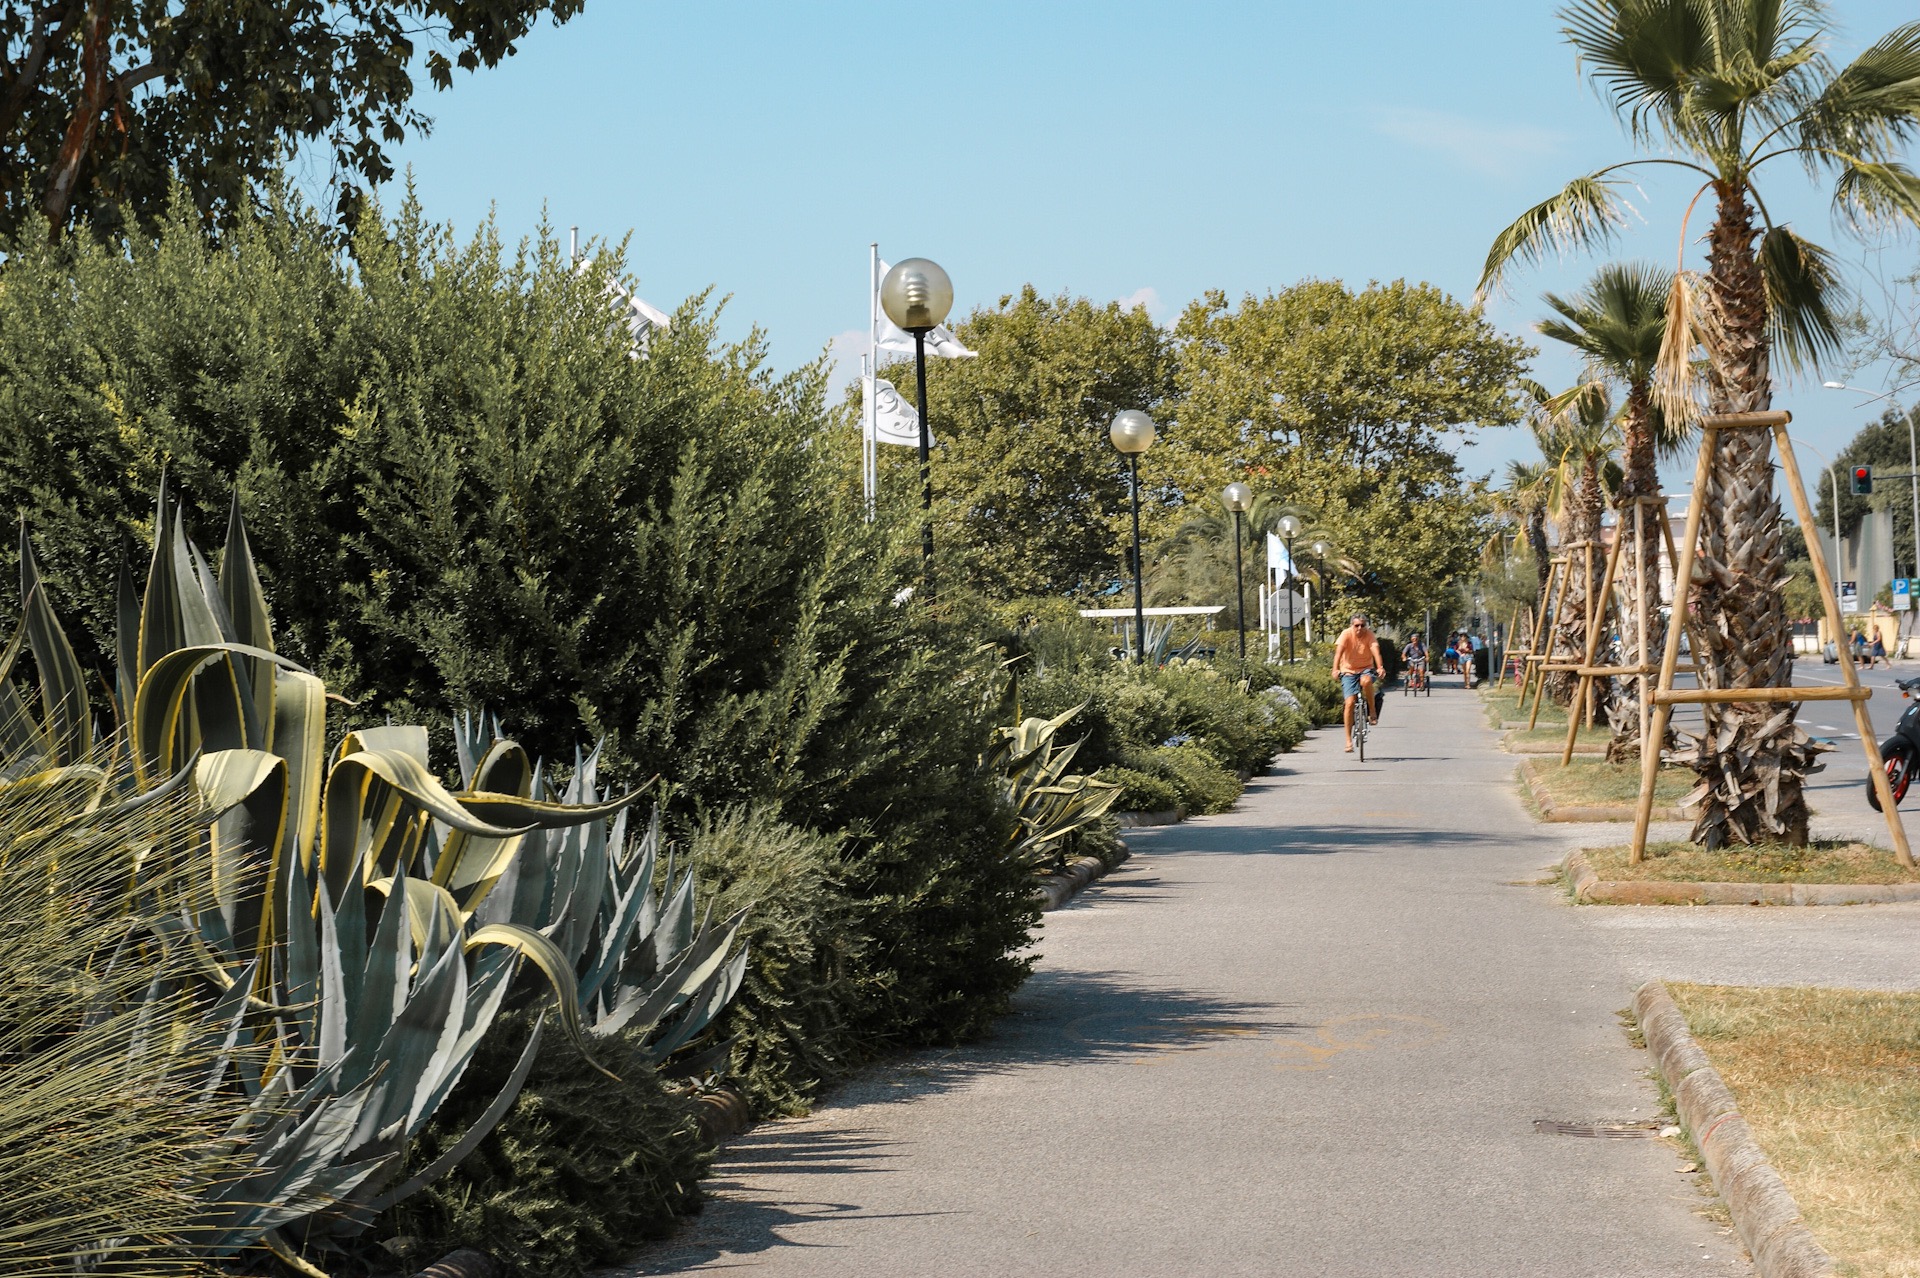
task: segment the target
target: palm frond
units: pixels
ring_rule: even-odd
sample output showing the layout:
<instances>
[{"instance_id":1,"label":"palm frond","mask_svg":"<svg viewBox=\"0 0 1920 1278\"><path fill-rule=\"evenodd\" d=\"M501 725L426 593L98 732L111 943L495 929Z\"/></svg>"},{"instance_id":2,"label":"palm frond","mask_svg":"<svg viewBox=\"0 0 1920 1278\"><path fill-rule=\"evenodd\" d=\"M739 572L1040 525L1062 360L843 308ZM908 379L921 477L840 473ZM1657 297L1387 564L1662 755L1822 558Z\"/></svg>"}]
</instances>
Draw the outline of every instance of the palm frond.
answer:
<instances>
[{"instance_id":1,"label":"palm frond","mask_svg":"<svg viewBox=\"0 0 1920 1278\"><path fill-rule=\"evenodd\" d=\"M1538 263L1551 253L1590 249L1608 245L1624 222L1629 207L1619 191L1630 184L1624 180L1590 173L1570 181L1562 190L1528 210L1497 236L1487 257L1475 295L1476 302L1498 289L1504 273L1513 265Z\"/></svg>"},{"instance_id":2,"label":"palm frond","mask_svg":"<svg viewBox=\"0 0 1920 1278\"><path fill-rule=\"evenodd\" d=\"M1683 110L1687 93L1701 75L1713 69L1716 51L1706 7L1693 0L1576 0L1561 10L1562 33L1577 52L1577 64L1639 143L1670 129Z\"/></svg>"},{"instance_id":3,"label":"palm frond","mask_svg":"<svg viewBox=\"0 0 1920 1278\"><path fill-rule=\"evenodd\" d=\"M1908 23L1889 32L1836 75L1810 104L1800 123L1801 144L1810 152L1835 151L1876 160L1886 160L1920 128L1920 23Z\"/></svg>"},{"instance_id":4,"label":"palm frond","mask_svg":"<svg viewBox=\"0 0 1920 1278\"><path fill-rule=\"evenodd\" d=\"M1671 272L1646 262L1614 262L1603 265L1579 292L1567 298L1549 291L1542 299L1560 317L1541 320L1534 326L1542 335L1575 348L1604 370L1631 383L1651 375L1664 336Z\"/></svg>"},{"instance_id":5,"label":"palm frond","mask_svg":"<svg viewBox=\"0 0 1920 1278\"><path fill-rule=\"evenodd\" d=\"M1766 287L1770 336L1774 351L1782 357L1789 370L1811 372L1823 359L1839 353L1845 345L1838 316L1847 307L1846 291L1830 253L1784 227L1773 227L1762 238L1758 254Z\"/></svg>"},{"instance_id":6,"label":"palm frond","mask_svg":"<svg viewBox=\"0 0 1920 1278\"><path fill-rule=\"evenodd\" d=\"M1692 422L1699 414L1703 384L1694 355L1696 348L1711 345L1721 331L1715 313L1703 303L1703 284L1697 273L1685 271L1674 274L1668 293L1663 341L1653 370L1652 397L1655 409L1676 426Z\"/></svg>"},{"instance_id":7,"label":"palm frond","mask_svg":"<svg viewBox=\"0 0 1920 1278\"><path fill-rule=\"evenodd\" d=\"M1853 159L1844 164L1835 186L1833 204L1836 219L1856 234L1863 235L1891 226L1920 227L1920 176L1904 164Z\"/></svg>"}]
</instances>

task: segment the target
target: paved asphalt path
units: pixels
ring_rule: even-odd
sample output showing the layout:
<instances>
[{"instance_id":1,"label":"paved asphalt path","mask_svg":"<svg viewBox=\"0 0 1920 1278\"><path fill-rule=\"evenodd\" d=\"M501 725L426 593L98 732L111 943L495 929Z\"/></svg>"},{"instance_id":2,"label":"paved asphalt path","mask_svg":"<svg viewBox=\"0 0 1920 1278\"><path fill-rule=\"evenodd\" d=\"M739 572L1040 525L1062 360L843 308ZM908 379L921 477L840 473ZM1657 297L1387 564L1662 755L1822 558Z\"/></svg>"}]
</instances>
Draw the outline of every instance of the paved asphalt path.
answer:
<instances>
[{"instance_id":1,"label":"paved asphalt path","mask_svg":"<svg viewBox=\"0 0 1920 1278\"><path fill-rule=\"evenodd\" d=\"M1452 684L1424 700L1392 695L1364 766L1341 752L1338 732L1321 732L1251 787L1233 813L1129 835L1135 859L1046 921L1037 972L993 1036L964 1050L916 1055L861 1075L805 1119L763 1124L732 1144L718 1164L708 1209L622 1275L745 1270L772 1275L1086 1275L1540 1275L1746 1275L1750 1270L1666 1142L1541 1135L1533 1120L1633 1120L1657 1113L1645 1054L1631 1047L1615 1016L1644 977L1920 986L1912 941L1920 912L1907 906L1767 910L1574 908L1539 879L1566 847L1593 841L1593 829L1536 826L1516 801L1513 756L1499 753L1477 697Z\"/></svg>"}]
</instances>

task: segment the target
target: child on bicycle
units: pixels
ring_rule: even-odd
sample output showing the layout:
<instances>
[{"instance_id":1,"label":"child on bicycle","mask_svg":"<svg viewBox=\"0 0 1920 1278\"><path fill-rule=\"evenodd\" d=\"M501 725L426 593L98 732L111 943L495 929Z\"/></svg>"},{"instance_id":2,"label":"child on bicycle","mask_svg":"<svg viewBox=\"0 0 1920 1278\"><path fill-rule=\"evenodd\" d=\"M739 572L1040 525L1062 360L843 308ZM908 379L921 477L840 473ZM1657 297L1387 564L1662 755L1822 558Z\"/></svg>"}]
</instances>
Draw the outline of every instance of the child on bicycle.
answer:
<instances>
[{"instance_id":1,"label":"child on bicycle","mask_svg":"<svg viewBox=\"0 0 1920 1278\"><path fill-rule=\"evenodd\" d=\"M1422 635L1415 633L1402 648L1401 655L1409 686L1416 689L1424 686L1427 675L1428 654Z\"/></svg>"}]
</instances>

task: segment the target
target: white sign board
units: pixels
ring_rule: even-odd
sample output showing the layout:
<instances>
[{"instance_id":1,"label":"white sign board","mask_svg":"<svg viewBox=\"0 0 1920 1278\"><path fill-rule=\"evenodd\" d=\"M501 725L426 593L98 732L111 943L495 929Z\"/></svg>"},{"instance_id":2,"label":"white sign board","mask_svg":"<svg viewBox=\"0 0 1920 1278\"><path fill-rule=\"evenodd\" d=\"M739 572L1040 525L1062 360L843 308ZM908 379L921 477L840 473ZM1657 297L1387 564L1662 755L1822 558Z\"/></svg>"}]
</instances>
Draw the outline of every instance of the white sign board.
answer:
<instances>
[{"instance_id":1,"label":"white sign board","mask_svg":"<svg viewBox=\"0 0 1920 1278\"><path fill-rule=\"evenodd\" d=\"M1912 607L1911 596L1912 579L1895 578L1891 583L1892 605L1893 610L1900 612L1910 611Z\"/></svg>"},{"instance_id":2,"label":"white sign board","mask_svg":"<svg viewBox=\"0 0 1920 1278\"><path fill-rule=\"evenodd\" d=\"M1270 614L1275 628L1284 629L1303 622L1307 619L1307 604L1301 593L1291 590L1282 590L1269 597Z\"/></svg>"},{"instance_id":3,"label":"white sign board","mask_svg":"<svg viewBox=\"0 0 1920 1278\"><path fill-rule=\"evenodd\" d=\"M1859 601L1857 581L1843 581L1839 583L1840 605L1840 610L1843 615L1856 615L1859 611Z\"/></svg>"}]
</instances>

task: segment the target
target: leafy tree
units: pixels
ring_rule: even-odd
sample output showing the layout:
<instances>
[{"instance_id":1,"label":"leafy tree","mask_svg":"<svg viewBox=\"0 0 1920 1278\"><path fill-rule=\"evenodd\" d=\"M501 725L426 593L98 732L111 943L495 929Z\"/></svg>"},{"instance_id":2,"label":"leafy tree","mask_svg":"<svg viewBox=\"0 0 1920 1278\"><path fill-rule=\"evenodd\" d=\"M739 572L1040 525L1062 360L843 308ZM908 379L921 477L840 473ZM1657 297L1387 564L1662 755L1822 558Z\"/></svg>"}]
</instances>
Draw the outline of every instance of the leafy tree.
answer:
<instances>
[{"instance_id":1,"label":"leafy tree","mask_svg":"<svg viewBox=\"0 0 1920 1278\"><path fill-rule=\"evenodd\" d=\"M1889 406L1878 419L1861 428L1835 458L1835 464L1843 478L1859 465L1870 466L1881 472L1904 475L1912 469L1908 424L1908 412L1920 413L1919 402L1909 410ZM1888 510L1892 513L1894 558L1898 564L1910 563L1913 540L1910 487L1906 479L1880 478L1870 496L1853 495L1850 484L1839 485L1839 507L1841 536L1854 536L1864 515L1873 510ZM1829 531L1832 526L1834 485L1827 482L1823 470L1806 474L1810 487L1817 484L1816 519L1818 528Z\"/></svg>"},{"instance_id":2,"label":"leafy tree","mask_svg":"<svg viewBox=\"0 0 1920 1278\"><path fill-rule=\"evenodd\" d=\"M1164 449L1147 455L1192 504L1236 478L1291 505L1313 511L1341 549L1382 584L1363 596L1364 606L1391 622L1421 616L1450 580L1472 568L1477 514L1455 454L1475 428L1513 424L1520 416L1513 390L1529 348L1496 333L1483 317L1430 286L1395 282L1354 292L1337 281L1310 281L1230 307L1224 294L1214 291L1188 309L1177 325L1177 395Z\"/></svg>"},{"instance_id":3,"label":"leafy tree","mask_svg":"<svg viewBox=\"0 0 1920 1278\"><path fill-rule=\"evenodd\" d=\"M1158 416L1171 389L1172 359L1167 338L1142 309L1066 296L1042 297L1030 285L969 316L956 330L978 359L928 361L932 427L939 444L932 461L938 568L991 598L1100 593L1126 577L1128 498L1126 465L1107 440L1113 414L1132 407ZM918 492L917 458L906 450L882 449L883 487ZM881 369L910 401L915 383L911 363ZM1152 461L1144 467L1143 483L1151 483Z\"/></svg>"},{"instance_id":4,"label":"leafy tree","mask_svg":"<svg viewBox=\"0 0 1920 1278\"><path fill-rule=\"evenodd\" d=\"M413 104L414 58L423 49L426 74L438 89L450 86L454 68L491 67L512 53L543 13L561 23L580 11L585 0L356 0L327 4L254 0L14 0L0 8L6 63L0 86L0 235L12 237L36 214L60 228L85 219L112 228L125 211L149 221L165 211L170 175L178 173L203 216L228 218L303 144L318 144L328 151L343 215L358 204L358 183L378 184L393 175L385 147L430 128L432 120Z\"/></svg>"},{"instance_id":5,"label":"leafy tree","mask_svg":"<svg viewBox=\"0 0 1920 1278\"><path fill-rule=\"evenodd\" d=\"M1655 164L1692 172L1714 199L1706 272L1676 276L1662 383L1676 400L1684 391L1690 355L1697 346L1706 356L1705 409L1715 414L1769 409L1776 355L1787 369L1810 369L1839 346L1840 281L1830 254L1773 219L1758 191L1758 171L1778 159L1833 178L1834 209L1858 230L1920 221L1920 178L1899 159L1920 119L1920 23L1899 26L1838 71L1824 55L1828 14L1817 0L1577 0L1560 11L1578 60L1638 146L1670 152L1627 160L1575 179L1498 233L1483 268L1481 290L1497 286L1508 269L1554 250L1605 244L1624 220L1625 169ZM1787 579L1768 437L1748 430L1725 437L1711 462L1694 605L1705 630L1707 682L1723 688L1764 688L1790 685L1792 652L1780 588ZM1697 742L1692 758L1704 793L1693 837L1709 847L1777 838L1804 844L1810 820L1802 785L1818 749L1778 704L1749 702L1715 712L1721 731Z\"/></svg>"},{"instance_id":6,"label":"leafy tree","mask_svg":"<svg viewBox=\"0 0 1920 1278\"><path fill-rule=\"evenodd\" d=\"M1618 491L1621 512L1616 535L1627 538L1622 555L1632 553L1635 519L1629 502L1659 496L1658 455L1675 451L1683 437L1680 418L1670 419L1654 392L1654 378L1666 331L1666 303L1672 288L1672 273L1643 263L1612 263L1602 266L1583 289L1569 298L1547 293L1544 299L1556 315L1535 325L1544 336L1569 345L1587 357L1590 374L1617 384L1625 391L1620 416L1622 482ZM1657 515L1643 509L1638 561L1623 559L1617 571L1621 604L1620 665L1640 663L1640 618L1645 617L1648 653L1663 651L1666 633L1659 595ZM1618 761L1637 754L1641 677L1607 684L1614 690L1607 710L1614 731L1608 755Z\"/></svg>"}]
</instances>

